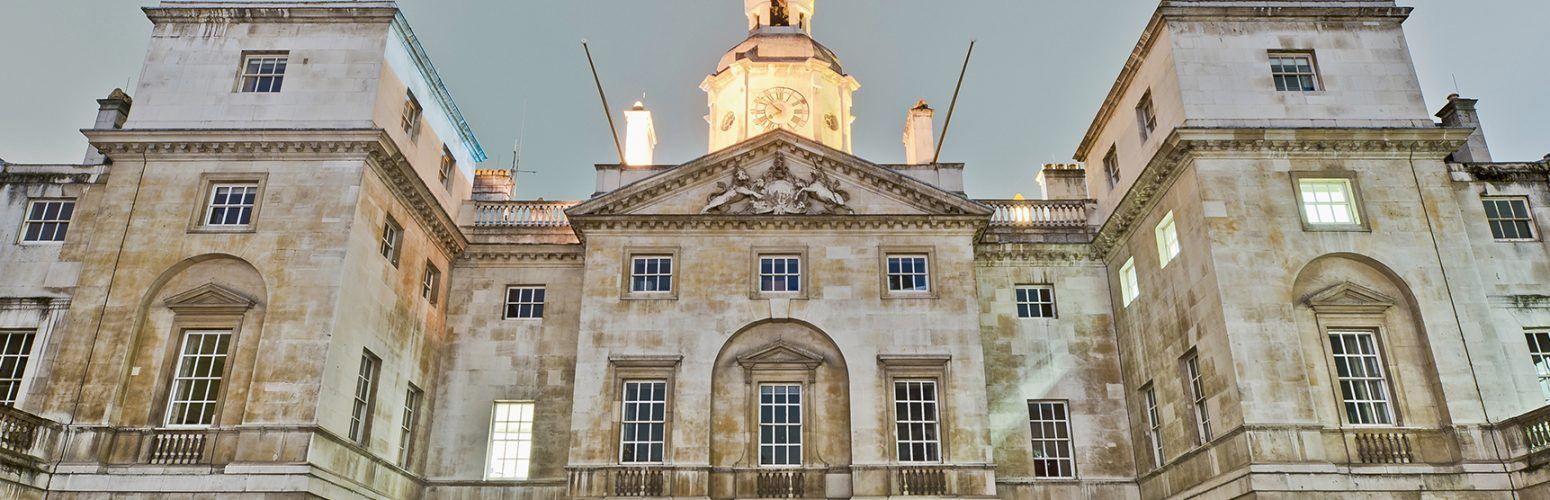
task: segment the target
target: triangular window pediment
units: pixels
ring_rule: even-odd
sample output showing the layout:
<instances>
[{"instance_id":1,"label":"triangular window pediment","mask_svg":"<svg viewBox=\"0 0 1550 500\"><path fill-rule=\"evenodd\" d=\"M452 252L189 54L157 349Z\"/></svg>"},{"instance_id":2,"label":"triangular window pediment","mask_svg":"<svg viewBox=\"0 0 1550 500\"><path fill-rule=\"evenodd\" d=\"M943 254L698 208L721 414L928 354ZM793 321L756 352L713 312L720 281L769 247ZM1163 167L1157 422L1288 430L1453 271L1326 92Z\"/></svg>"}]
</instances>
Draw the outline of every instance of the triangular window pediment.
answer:
<instances>
[{"instance_id":1,"label":"triangular window pediment","mask_svg":"<svg viewBox=\"0 0 1550 500\"><path fill-rule=\"evenodd\" d=\"M1396 304L1395 299L1375 290L1348 281L1331 287L1313 295L1306 300L1307 304L1319 313L1336 313L1379 314Z\"/></svg>"},{"instance_id":2,"label":"triangular window pediment","mask_svg":"<svg viewBox=\"0 0 1550 500\"><path fill-rule=\"evenodd\" d=\"M208 283L167 298L164 303L168 308L179 314L241 314L255 305L255 301L232 289L213 283Z\"/></svg>"},{"instance_id":3,"label":"triangular window pediment","mask_svg":"<svg viewBox=\"0 0 1550 500\"><path fill-rule=\"evenodd\" d=\"M822 356L782 342L778 342L769 346L737 358L737 362L746 369L805 369L810 370L822 364L824 360Z\"/></svg>"},{"instance_id":4,"label":"triangular window pediment","mask_svg":"<svg viewBox=\"0 0 1550 500\"><path fill-rule=\"evenodd\" d=\"M568 210L572 220L589 216L631 215L730 216L750 217L783 216L916 215L989 215L990 210L961 196L783 130L777 130L620 188Z\"/></svg>"}]
</instances>

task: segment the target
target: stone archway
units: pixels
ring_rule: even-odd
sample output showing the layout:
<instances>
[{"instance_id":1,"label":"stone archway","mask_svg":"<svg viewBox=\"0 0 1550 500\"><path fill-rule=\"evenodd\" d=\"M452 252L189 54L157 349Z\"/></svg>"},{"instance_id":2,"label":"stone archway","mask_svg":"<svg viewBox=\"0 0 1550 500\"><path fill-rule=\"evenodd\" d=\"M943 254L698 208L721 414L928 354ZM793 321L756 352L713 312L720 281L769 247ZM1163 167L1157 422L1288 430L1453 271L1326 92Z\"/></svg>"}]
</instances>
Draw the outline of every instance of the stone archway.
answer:
<instances>
[{"instance_id":1,"label":"stone archway","mask_svg":"<svg viewBox=\"0 0 1550 500\"><path fill-rule=\"evenodd\" d=\"M851 462L849 382L847 365L837 345L820 329L798 320L763 321L746 326L725 343L715 361L712 374L710 452L712 469L711 492L712 498L788 497L831 498L849 497L849 466ZM761 413L767 422L791 423L790 413L796 412L800 421L800 448L760 446L761 431L767 438L781 432L791 435L792 425L760 427ZM786 410L785 419L774 415L781 407Z\"/></svg>"}]
</instances>

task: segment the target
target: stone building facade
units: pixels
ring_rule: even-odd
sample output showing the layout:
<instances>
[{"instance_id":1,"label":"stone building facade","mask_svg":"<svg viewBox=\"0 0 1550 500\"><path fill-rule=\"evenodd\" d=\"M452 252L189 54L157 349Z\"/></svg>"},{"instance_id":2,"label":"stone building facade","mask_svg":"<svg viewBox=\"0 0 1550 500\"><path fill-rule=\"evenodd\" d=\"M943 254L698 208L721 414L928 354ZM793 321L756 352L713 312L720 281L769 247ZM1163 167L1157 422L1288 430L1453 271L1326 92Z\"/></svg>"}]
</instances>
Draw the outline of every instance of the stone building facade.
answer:
<instances>
[{"instance_id":1,"label":"stone building facade","mask_svg":"<svg viewBox=\"0 0 1550 500\"><path fill-rule=\"evenodd\" d=\"M962 164L934 163L931 107L909 107L903 140L909 164L882 165L851 155L851 96L861 85L813 35L814 0L745 0L749 34L705 78L709 154L680 165L653 165L651 115L642 104L628 110L621 164L597 165L597 194L585 201L515 200L509 171L474 169L485 156L403 16L391 2L167 3L144 9L155 28L139 86L102 98L82 164L0 164L0 496L11 498L1019 498L1550 498L1550 256L1539 222L1550 217L1550 160L1493 163L1473 100L1454 96L1434 118L1424 104L1401 25L1412 10L1388 0L1162 0L1075 154L1076 164L1045 165L1036 173L1042 199L986 200L964 194Z\"/></svg>"}]
</instances>

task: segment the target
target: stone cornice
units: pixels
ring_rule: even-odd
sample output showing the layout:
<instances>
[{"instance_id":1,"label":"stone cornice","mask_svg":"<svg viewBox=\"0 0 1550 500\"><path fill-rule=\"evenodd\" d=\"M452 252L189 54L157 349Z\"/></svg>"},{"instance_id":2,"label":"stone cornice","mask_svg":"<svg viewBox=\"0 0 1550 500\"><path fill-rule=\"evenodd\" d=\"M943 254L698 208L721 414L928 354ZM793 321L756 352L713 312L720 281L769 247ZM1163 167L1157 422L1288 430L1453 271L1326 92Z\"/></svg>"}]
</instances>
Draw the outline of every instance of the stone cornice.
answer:
<instances>
[{"instance_id":1,"label":"stone cornice","mask_svg":"<svg viewBox=\"0 0 1550 500\"><path fill-rule=\"evenodd\" d=\"M336 1L326 2L164 2L159 6L141 8L153 23L211 23L256 22L287 23L392 22L398 11L392 2L367 2Z\"/></svg>"},{"instance_id":2,"label":"stone cornice","mask_svg":"<svg viewBox=\"0 0 1550 500\"><path fill-rule=\"evenodd\" d=\"M460 261L483 265L506 263L545 263L572 266L581 266L585 261L584 248L581 244L569 245L472 245L460 255Z\"/></svg>"},{"instance_id":3,"label":"stone cornice","mask_svg":"<svg viewBox=\"0 0 1550 500\"><path fill-rule=\"evenodd\" d=\"M246 160L319 159L364 160L431 235L440 248L450 257L454 257L469 245L466 237L459 231L453 218L441 205L389 136L381 129L128 129L104 130L88 129L82 131L92 145L108 157L119 161L197 159Z\"/></svg>"},{"instance_id":4,"label":"stone cornice","mask_svg":"<svg viewBox=\"0 0 1550 500\"><path fill-rule=\"evenodd\" d=\"M931 213L950 215L969 214L989 216L992 210L966 198L940 189L931 185L783 130L776 130L616 190L567 210L572 219L582 215L604 215L623 214L640 205L659 198L690 185L720 176L764 158L779 154L784 154L834 174L860 183L883 194L894 197Z\"/></svg>"},{"instance_id":5,"label":"stone cornice","mask_svg":"<svg viewBox=\"0 0 1550 500\"><path fill-rule=\"evenodd\" d=\"M1007 244L979 244L975 246L975 265L982 267L1022 266L1031 264L1052 265L1091 265L1100 263L1090 244L1050 243L1011 243Z\"/></svg>"},{"instance_id":6,"label":"stone cornice","mask_svg":"<svg viewBox=\"0 0 1550 500\"><path fill-rule=\"evenodd\" d=\"M1330 158L1379 158L1400 159L1418 155L1439 159L1457 150L1466 140L1472 128L1371 128L1246 129L1186 128L1176 129L1146 166L1101 227L1093 243L1095 256L1106 257L1130 231L1135 222L1144 216L1159 194L1175 179L1180 168L1193 158L1212 157L1263 157L1268 153L1277 157Z\"/></svg>"},{"instance_id":7,"label":"stone cornice","mask_svg":"<svg viewBox=\"0 0 1550 500\"><path fill-rule=\"evenodd\" d=\"M732 215L585 215L572 217L572 225L580 230L655 229L686 230L739 230L888 229L959 229L969 233L975 231L986 223L986 218L976 215L951 216L931 215L847 215L813 216L796 215L784 216Z\"/></svg>"},{"instance_id":8,"label":"stone cornice","mask_svg":"<svg viewBox=\"0 0 1550 500\"><path fill-rule=\"evenodd\" d=\"M1449 168L1454 180L1460 181L1497 182L1550 182L1550 159L1539 162L1498 163L1472 163L1450 164Z\"/></svg>"}]
</instances>

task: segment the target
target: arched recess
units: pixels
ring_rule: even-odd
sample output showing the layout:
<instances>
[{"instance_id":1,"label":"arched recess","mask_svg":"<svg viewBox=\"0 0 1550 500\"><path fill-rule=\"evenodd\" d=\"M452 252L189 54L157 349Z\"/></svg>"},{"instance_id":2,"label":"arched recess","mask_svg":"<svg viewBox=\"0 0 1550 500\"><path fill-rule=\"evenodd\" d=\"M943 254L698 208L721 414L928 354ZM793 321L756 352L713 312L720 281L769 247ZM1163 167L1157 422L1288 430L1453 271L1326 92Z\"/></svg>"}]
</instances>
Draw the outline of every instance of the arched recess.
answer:
<instances>
[{"instance_id":1,"label":"arched recess","mask_svg":"<svg viewBox=\"0 0 1550 500\"><path fill-rule=\"evenodd\" d=\"M795 320L769 320L748 325L732 336L723 346L713 366L712 380L710 447L713 471L711 490L714 498L751 498L783 492L821 498L825 495L826 475L833 474L847 480L851 456L850 427L850 394L848 368L840 349L829 336L811 324ZM780 466L761 465L759 433L761 386L801 386L801 465Z\"/></svg>"},{"instance_id":2,"label":"arched recess","mask_svg":"<svg viewBox=\"0 0 1550 500\"><path fill-rule=\"evenodd\" d=\"M1367 256L1350 253L1333 253L1316 258L1300 270L1292 288L1297 327L1303 341L1309 374L1319 392L1312 394L1316 414L1325 427L1358 428L1364 433L1387 432L1396 440L1405 440L1403 461L1449 463L1457 461L1457 450L1444 430L1451 425L1432 348L1417 301L1410 287L1391 268ZM1364 409L1372 406L1347 403L1347 389L1340 379L1343 372L1350 376L1355 353L1359 355L1368 341L1381 359L1382 377L1388 388L1389 417L1369 417ZM1371 444L1347 432L1346 450L1348 462L1371 462L1361 447ZM1417 431L1386 431L1382 429L1412 429Z\"/></svg>"},{"instance_id":3,"label":"arched recess","mask_svg":"<svg viewBox=\"0 0 1550 500\"><path fill-rule=\"evenodd\" d=\"M129 376L120 377L120 396L113 420L120 425L160 427L168 424L168 400L173 387L173 375L179 368L179 356L189 332L230 332L223 345L224 359L220 364L218 389L211 394L216 403L208 425L218 427L241 424L253 375L268 299L267 285L258 269L246 260L227 254L206 254L186 259L168 268L148 287L136 308L124 368Z\"/></svg>"}]
</instances>

